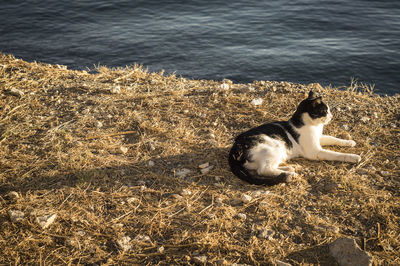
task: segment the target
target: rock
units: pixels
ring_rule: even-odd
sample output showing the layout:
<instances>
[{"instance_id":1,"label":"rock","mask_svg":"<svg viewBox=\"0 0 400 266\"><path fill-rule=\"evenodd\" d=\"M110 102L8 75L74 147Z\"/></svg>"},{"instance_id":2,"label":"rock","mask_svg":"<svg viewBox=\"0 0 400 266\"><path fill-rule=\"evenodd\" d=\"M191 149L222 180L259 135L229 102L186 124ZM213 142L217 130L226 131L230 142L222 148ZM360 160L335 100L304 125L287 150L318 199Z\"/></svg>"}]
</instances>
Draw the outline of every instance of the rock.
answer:
<instances>
[{"instance_id":1,"label":"rock","mask_svg":"<svg viewBox=\"0 0 400 266\"><path fill-rule=\"evenodd\" d=\"M213 169L213 168L212 164L211 166L209 166L200 170L201 173L203 174L207 174L209 172L211 172L209 171Z\"/></svg>"},{"instance_id":2,"label":"rock","mask_svg":"<svg viewBox=\"0 0 400 266\"><path fill-rule=\"evenodd\" d=\"M101 121L97 121L95 124L96 127L98 128L102 128L103 127L103 123Z\"/></svg>"},{"instance_id":3,"label":"rock","mask_svg":"<svg viewBox=\"0 0 400 266\"><path fill-rule=\"evenodd\" d=\"M138 201L138 199L134 197L131 197L126 200L128 204L131 204L137 201Z\"/></svg>"},{"instance_id":4,"label":"rock","mask_svg":"<svg viewBox=\"0 0 400 266\"><path fill-rule=\"evenodd\" d=\"M180 178L185 178L188 174L192 172L191 170L184 168L177 170L175 173L176 176Z\"/></svg>"},{"instance_id":5,"label":"rock","mask_svg":"<svg viewBox=\"0 0 400 266\"><path fill-rule=\"evenodd\" d=\"M243 194L241 197L242 202L245 203L249 203L252 199L252 197L246 194Z\"/></svg>"},{"instance_id":6,"label":"rock","mask_svg":"<svg viewBox=\"0 0 400 266\"><path fill-rule=\"evenodd\" d=\"M120 150L123 154L126 154L128 152L128 148L123 146L122 147L121 145Z\"/></svg>"},{"instance_id":7,"label":"rock","mask_svg":"<svg viewBox=\"0 0 400 266\"><path fill-rule=\"evenodd\" d=\"M203 255L204 256L196 256L192 258L193 262L199 264L206 264L207 262L208 257Z\"/></svg>"},{"instance_id":8,"label":"rock","mask_svg":"<svg viewBox=\"0 0 400 266\"><path fill-rule=\"evenodd\" d=\"M210 166L209 162L205 162L207 163L200 164L198 167L201 169L202 169L206 168Z\"/></svg>"},{"instance_id":9,"label":"rock","mask_svg":"<svg viewBox=\"0 0 400 266\"><path fill-rule=\"evenodd\" d=\"M246 220L247 219L247 215L243 213L238 213L236 216L242 220Z\"/></svg>"},{"instance_id":10,"label":"rock","mask_svg":"<svg viewBox=\"0 0 400 266\"><path fill-rule=\"evenodd\" d=\"M390 173L387 171L381 170L383 171L379 171L379 174L384 177L386 177L390 176Z\"/></svg>"},{"instance_id":11,"label":"rock","mask_svg":"<svg viewBox=\"0 0 400 266\"><path fill-rule=\"evenodd\" d=\"M260 230L257 236L259 238L267 239L268 240L272 240L274 235L275 235L275 232L272 230L268 228L264 228Z\"/></svg>"},{"instance_id":12,"label":"rock","mask_svg":"<svg viewBox=\"0 0 400 266\"><path fill-rule=\"evenodd\" d=\"M347 124L343 124L340 126L343 130L348 131L349 130L349 126Z\"/></svg>"},{"instance_id":13,"label":"rock","mask_svg":"<svg viewBox=\"0 0 400 266\"><path fill-rule=\"evenodd\" d=\"M222 91L226 91L229 90L230 86L230 85L226 83L222 83L219 87L219 89L224 90Z\"/></svg>"},{"instance_id":14,"label":"rock","mask_svg":"<svg viewBox=\"0 0 400 266\"><path fill-rule=\"evenodd\" d=\"M184 189L183 189L181 193L182 196L188 196L192 195L192 192L190 190Z\"/></svg>"},{"instance_id":15,"label":"rock","mask_svg":"<svg viewBox=\"0 0 400 266\"><path fill-rule=\"evenodd\" d=\"M263 103L263 99L261 98L256 98L255 100L254 98L251 102L252 105L257 106L261 105Z\"/></svg>"},{"instance_id":16,"label":"rock","mask_svg":"<svg viewBox=\"0 0 400 266\"><path fill-rule=\"evenodd\" d=\"M271 192L266 190L256 190L252 192L251 195L251 196L256 198L259 197L265 196L269 194L271 194Z\"/></svg>"},{"instance_id":17,"label":"rock","mask_svg":"<svg viewBox=\"0 0 400 266\"><path fill-rule=\"evenodd\" d=\"M287 263L277 260L276 259L275 264L277 266L291 266L291 264Z\"/></svg>"},{"instance_id":18,"label":"rock","mask_svg":"<svg viewBox=\"0 0 400 266\"><path fill-rule=\"evenodd\" d=\"M118 245L119 245L122 250L127 251L131 249L132 245L130 244L131 238L129 236L125 236L117 240Z\"/></svg>"},{"instance_id":19,"label":"rock","mask_svg":"<svg viewBox=\"0 0 400 266\"><path fill-rule=\"evenodd\" d=\"M6 195L8 199L12 200L16 200L20 198L19 194L18 193L14 191L9 191L11 192L7 193L7 195Z\"/></svg>"},{"instance_id":20,"label":"rock","mask_svg":"<svg viewBox=\"0 0 400 266\"><path fill-rule=\"evenodd\" d=\"M147 164L148 164L149 167L153 167L155 165L154 161L150 160L149 160Z\"/></svg>"},{"instance_id":21,"label":"rock","mask_svg":"<svg viewBox=\"0 0 400 266\"><path fill-rule=\"evenodd\" d=\"M372 265L372 257L366 252L360 249L355 240L351 238L340 238L331 243L329 246L330 255L335 258L339 265L344 266L351 266L355 265L362 266Z\"/></svg>"},{"instance_id":22,"label":"rock","mask_svg":"<svg viewBox=\"0 0 400 266\"><path fill-rule=\"evenodd\" d=\"M41 216L36 218L37 223L44 229L48 228L55 220L57 216L56 214L51 214L49 215Z\"/></svg>"},{"instance_id":23,"label":"rock","mask_svg":"<svg viewBox=\"0 0 400 266\"><path fill-rule=\"evenodd\" d=\"M11 221L14 222L19 222L23 220L24 218L24 212L17 210L10 210L8 211Z\"/></svg>"},{"instance_id":24,"label":"rock","mask_svg":"<svg viewBox=\"0 0 400 266\"><path fill-rule=\"evenodd\" d=\"M120 86L116 86L111 89L111 93L115 94L119 94L121 91L121 87Z\"/></svg>"}]
</instances>

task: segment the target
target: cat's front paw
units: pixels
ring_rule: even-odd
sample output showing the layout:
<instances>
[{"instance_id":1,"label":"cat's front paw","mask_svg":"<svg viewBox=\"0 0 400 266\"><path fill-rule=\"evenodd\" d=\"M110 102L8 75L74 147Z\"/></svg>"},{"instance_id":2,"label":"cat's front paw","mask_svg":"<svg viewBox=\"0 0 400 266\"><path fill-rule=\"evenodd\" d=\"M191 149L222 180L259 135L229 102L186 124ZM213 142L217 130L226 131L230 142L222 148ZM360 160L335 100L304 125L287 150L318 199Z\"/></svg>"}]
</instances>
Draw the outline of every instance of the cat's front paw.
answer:
<instances>
[{"instance_id":1,"label":"cat's front paw","mask_svg":"<svg viewBox=\"0 0 400 266\"><path fill-rule=\"evenodd\" d=\"M352 140L345 140L344 144L343 142L344 145L342 146L346 146L353 147L356 145L356 142Z\"/></svg>"},{"instance_id":2,"label":"cat's front paw","mask_svg":"<svg viewBox=\"0 0 400 266\"><path fill-rule=\"evenodd\" d=\"M357 163L361 161L361 157L359 155L353 154L349 154L345 157L347 157L346 160L348 162L353 163Z\"/></svg>"}]
</instances>

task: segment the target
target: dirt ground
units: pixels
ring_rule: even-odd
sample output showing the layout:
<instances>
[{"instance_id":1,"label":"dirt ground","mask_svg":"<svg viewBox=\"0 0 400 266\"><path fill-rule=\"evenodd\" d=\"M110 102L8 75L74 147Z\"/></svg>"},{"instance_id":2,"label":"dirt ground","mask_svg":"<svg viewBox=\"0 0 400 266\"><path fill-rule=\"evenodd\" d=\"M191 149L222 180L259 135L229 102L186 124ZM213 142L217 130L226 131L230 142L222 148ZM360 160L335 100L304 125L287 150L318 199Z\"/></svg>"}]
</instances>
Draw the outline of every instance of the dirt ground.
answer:
<instances>
[{"instance_id":1,"label":"dirt ground","mask_svg":"<svg viewBox=\"0 0 400 266\"><path fill-rule=\"evenodd\" d=\"M360 247L370 253L376 265L400 265L400 96L378 96L369 87L354 83L348 88L324 88L317 84L306 85L271 81L255 81L249 84L234 84L230 81L191 80L162 73L150 73L137 65L115 69L100 67L85 71L72 71L63 66L28 62L0 53L0 264L31 265L75 264L166 265L230 265L234 264L273 265L279 260L295 265L337 265L328 250L329 243L342 236L355 238ZM235 136L246 129L266 122L288 119L311 88L320 93L331 108L334 118L324 129L328 134L355 140L358 144L354 148L334 147L330 149L360 154L363 160L357 165L338 162L321 162L298 159L288 162L297 167L299 176L290 183L269 187L249 185L234 177L227 164L227 154Z\"/></svg>"}]
</instances>

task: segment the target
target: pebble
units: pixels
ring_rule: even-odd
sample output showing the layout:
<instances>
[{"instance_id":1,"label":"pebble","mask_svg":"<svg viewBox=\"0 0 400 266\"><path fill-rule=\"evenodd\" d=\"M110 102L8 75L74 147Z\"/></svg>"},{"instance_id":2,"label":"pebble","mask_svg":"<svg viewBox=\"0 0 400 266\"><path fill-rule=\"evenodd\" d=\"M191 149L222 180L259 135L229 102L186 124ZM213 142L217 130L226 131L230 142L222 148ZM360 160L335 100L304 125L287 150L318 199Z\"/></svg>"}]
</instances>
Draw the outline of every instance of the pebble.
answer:
<instances>
[{"instance_id":1,"label":"pebble","mask_svg":"<svg viewBox=\"0 0 400 266\"><path fill-rule=\"evenodd\" d=\"M242 202L245 203L249 203L252 199L252 197L246 194L243 194L241 197Z\"/></svg>"},{"instance_id":2,"label":"pebble","mask_svg":"<svg viewBox=\"0 0 400 266\"><path fill-rule=\"evenodd\" d=\"M132 247L131 243L130 245L131 238L129 236L125 236L117 240L117 242L121 248L122 250L127 251L131 249Z\"/></svg>"},{"instance_id":3,"label":"pebble","mask_svg":"<svg viewBox=\"0 0 400 266\"><path fill-rule=\"evenodd\" d=\"M103 123L101 121L97 121L95 124L96 127L98 128L102 128L103 127Z\"/></svg>"},{"instance_id":4,"label":"pebble","mask_svg":"<svg viewBox=\"0 0 400 266\"><path fill-rule=\"evenodd\" d=\"M200 170L201 173L203 174L207 174L209 172L211 172L209 171L213 169L213 168L212 164L211 166L209 166Z\"/></svg>"},{"instance_id":5,"label":"pebble","mask_svg":"<svg viewBox=\"0 0 400 266\"><path fill-rule=\"evenodd\" d=\"M256 198L259 197L265 196L269 194L271 194L271 192L266 190L256 190L252 192L251 195L251 196Z\"/></svg>"},{"instance_id":6,"label":"pebble","mask_svg":"<svg viewBox=\"0 0 400 266\"><path fill-rule=\"evenodd\" d=\"M154 161L150 160L149 159L148 164L149 167L153 167L155 165Z\"/></svg>"},{"instance_id":7,"label":"pebble","mask_svg":"<svg viewBox=\"0 0 400 266\"><path fill-rule=\"evenodd\" d=\"M128 204L131 204L137 201L138 201L138 199L134 197L131 197L126 200Z\"/></svg>"},{"instance_id":8,"label":"pebble","mask_svg":"<svg viewBox=\"0 0 400 266\"><path fill-rule=\"evenodd\" d=\"M291 266L291 264L277 260L276 259L275 264L277 266Z\"/></svg>"},{"instance_id":9,"label":"pebble","mask_svg":"<svg viewBox=\"0 0 400 266\"><path fill-rule=\"evenodd\" d=\"M363 266L368 266L372 265L372 256L366 252L360 249L356 242L354 238L348 238L344 237L336 240L329 245L329 251L331 256L334 257L338 264L342 266L350 266L354 265Z\"/></svg>"},{"instance_id":10,"label":"pebble","mask_svg":"<svg viewBox=\"0 0 400 266\"><path fill-rule=\"evenodd\" d=\"M343 124L339 127L342 127L340 128L346 131L350 130L349 129L349 126L347 124Z\"/></svg>"},{"instance_id":11,"label":"pebble","mask_svg":"<svg viewBox=\"0 0 400 266\"><path fill-rule=\"evenodd\" d=\"M11 221L14 222L19 222L23 220L24 218L24 212L17 210L10 210L8 211Z\"/></svg>"},{"instance_id":12,"label":"pebble","mask_svg":"<svg viewBox=\"0 0 400 266\"><path fill-rule=\"evenodd\" d=\"M251 102L252 105L257 106L261 105L263 103L263 99L261 98L256 98L255 100L254 98Z\"/></svg>"},{"instance_id":13,"label":"pebble","mask_svg":"<svg viewBox=\"0 0 400 266\"><path fill-rule=\"evenodd\" d=\"M20 198L19 194L18 193L14 191L9 191L11 192L7 193L7 197L12 200L16 200Z\"/></svg>"},{"instance_id":14,"label":"pebble","mask_svg":"<svg viewBox=\"0 0 400 266\"><path fill-rule=\"evenodd\" d=\"M247 215L243 213L238 213L236 216L242 220L246 220L247 219Z\"/></svg>"},{"instance_id":15,"label":"pebble","mask_svg":"<svg viewBox=\"0 0 400 266\"><path fill-rule=\"evenodd\" d=\"M119 94L121 91L121 87L120 86L116 86L111 89L111 93L115 94Z\"/></svg>"},{"instance_id":16,"label":"pebble","mask_svg":"<svg viewBox=\"0 0 400 266\"><path fill-rule=\"evenodd\" d=\"M122 147L121 145L120 150L123 154L126 154L128 152L128 148L123 146Z\"/></svg>"},{"instance_id":17,"label":"pebble","mask_svg":"<svg viewBox=\"0 0 400 266\"><path fill-rule=\"evenodd\" d=\"M41 216L36 218L37 223L44 229L48 228L55 220L57 216L56 214L51 214L49 215Z\"/></svg>"},{"instance_id":18,"label":"pebble","mask_svg":"<svg viewBox=\"0 0 400 266\"><path fill-rule=\"evenodd\" d=\"M390 173L387 171L382 171L384 170L380 171L379 170L379 174L384 177L386 177L390 176Z\"/></svg>"},{"instance_id":19,"label":"pebble","mask_svg":"<svg viewBox=\"0 0 400 266\"><path fill-rule=\"evenodd\" d=\"M206 168L210 166L209 162L205 162L207 163L200 164L198 167L201 169L202 169Z\"/></svg>"},{"instance_id":20,"label":"pebble","mask_svg":"<svg viewBox=\"0 0 400 266\"><path fill-rule=\"evenodd\" d=\"M181 193L182 196L188 196L192 195L192 192L190 190L184 189L183 189Z\"/></svg>"},{"instance_id":21,"label":"pebble","mask_svg":"<svg viewBox=\"0 0 400 266\"><path fill-rule=\"evenodd\" d=\"M221 90L225 91L229 90L230 86L230 85L226 83L222 83L219 87Z\"/></svg>"},{"instance_id":22,"label":"pebble","mask_svg":"<svg viewBox=\"0 0 400 266\"><path fill-rule=\"evenodd\" d=\"M193 171L189 170L191 169L182 168L182 169L177 170L175 173L176 176L180 178L184 178Z\"/></svg>"},{"instance_id":23,"label":"pebble","mask_svg":"<svg viewBox=\"0 0 400 266\"><path fill-rule=\"evenodd\" d=\"M207 262L208 257L203 255L204 256L197 256L193 257L193 262L200 264L206 264Z\"/></svg>"}]
</instances>

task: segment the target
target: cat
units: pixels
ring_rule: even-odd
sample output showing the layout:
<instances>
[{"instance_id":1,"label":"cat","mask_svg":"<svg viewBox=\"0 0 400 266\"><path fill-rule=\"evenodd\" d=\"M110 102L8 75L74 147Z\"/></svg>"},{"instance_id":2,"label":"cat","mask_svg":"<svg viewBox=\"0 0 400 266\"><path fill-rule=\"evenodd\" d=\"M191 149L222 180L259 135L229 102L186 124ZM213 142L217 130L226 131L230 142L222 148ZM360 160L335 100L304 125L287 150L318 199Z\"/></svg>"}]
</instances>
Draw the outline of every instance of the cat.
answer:
<instances>
[{"instance_id":1,"label":"cat","mask_svg":"<svg viewBox=\"0 0 400 266\"><path fill-rule=\"evenodd\" d=\"M295 157L303 157L313 160L330 160L357 163L361 160L361 156L354 154L342 153L324 149L320 146L329 145L334 145L354 147L357 144L352 140L346 140L337 138L323 134L323 126L329 123L332 118L329 106L322 101L322 97L318 97L313 91L310 91L307 98L300 102L295 112L289 120L269 123L253 128L237 136L229 154L229 164L232 172L241 179L255 185L273 185L288 181L297 174L292 166L281 167L280 164ZM257 174L251 173L255 170Z\"/></svg>"}]
</instances>

